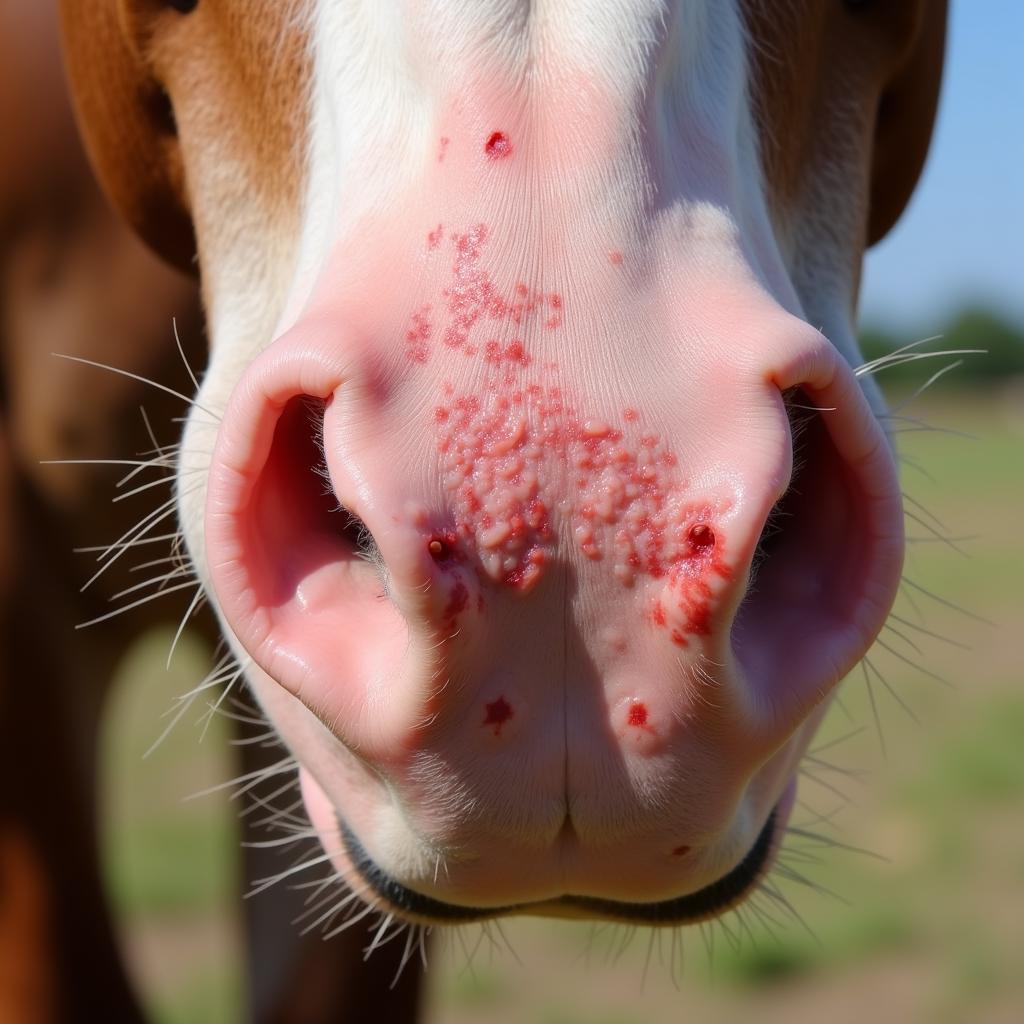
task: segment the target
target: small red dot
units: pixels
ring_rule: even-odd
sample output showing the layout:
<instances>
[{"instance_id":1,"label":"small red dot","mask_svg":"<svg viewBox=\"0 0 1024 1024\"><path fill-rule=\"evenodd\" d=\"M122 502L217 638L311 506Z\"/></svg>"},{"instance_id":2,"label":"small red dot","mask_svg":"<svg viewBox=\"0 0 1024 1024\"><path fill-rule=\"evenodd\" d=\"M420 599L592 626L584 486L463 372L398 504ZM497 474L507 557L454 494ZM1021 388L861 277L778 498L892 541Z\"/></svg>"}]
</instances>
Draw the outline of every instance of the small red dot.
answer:
<instances>
[{"instance_id":1,"label":"small red dot","mask_svg":"<svg viewBox=\"0 0 1024 1024\"><path fill-rule=\"evenodd\" d=\"M690 851L691 847L687 845L680 845L672 850L673 856L682 856L686 854Z\"/></svg>"},{"instance_id":2,"label":"small red dot","mask_svg":"<svg viewBox=\"0 0 1024 1024\"><path fill-rule=\"evenodd\" d=\"M647 726L648 716L648 712L645 705L641 702L634 702L630 707L627 721L630 726L641 728Z\"/></svg>"},{"instance_id":3,"label":"small red dot","mask_svg":"<svg viewBox=\"0 0 1024 1024\"><path fill-rule=\"evenodd\" d=\"M483 726L494 725L494 735L499 735L502 726L514 716L514 710L505 697L501 695L498 699L485 705L485 717L482 723Z\"/></svg>"},{"instance_id":4,"label":"small red dot","mask_svg":"<svg viewBox=\"0 0 1024 1024\"><path fill-rule=\"evenodd\" d=\"M608 255L609 260L612 264L617 266L622 264L623 260L623 255L621 251L616 250L612 250Z\"/></svg>"},{"instance_id":5,"label":"small red dot","mask_svg":"<svg viewBox=\"0 0 1024 1024\"><path fill-rule=\"evenodd\" d=\"M490 135L485 144L485 152L489 159L500 159L509 156L512 151L512 145L508 137L503 132L497 131Z\"/></svg>"},{"instance_id":6,"label":"small red dot","mask_svg":"<svg viewBox=\"0 0 1024 1024\"><path fill-rule=\"evenodd\" d=\"M454 536L435 536L430 539L427 545L428 552L436 562L444 562L451 558L453 553Z\"/></svg>"}]
</instances>

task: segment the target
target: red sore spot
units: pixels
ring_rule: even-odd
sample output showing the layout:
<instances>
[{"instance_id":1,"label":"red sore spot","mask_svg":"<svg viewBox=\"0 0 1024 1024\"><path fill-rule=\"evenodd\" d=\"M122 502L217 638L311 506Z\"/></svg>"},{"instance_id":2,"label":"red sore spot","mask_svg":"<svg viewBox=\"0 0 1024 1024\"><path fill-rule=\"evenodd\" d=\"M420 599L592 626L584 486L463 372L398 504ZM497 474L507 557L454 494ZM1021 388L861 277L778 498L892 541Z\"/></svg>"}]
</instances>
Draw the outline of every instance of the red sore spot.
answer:
<instances>
[{"instance_id":1,"label":"red sore spot","mask_svg":"<svg viewBox=\"0 0 1024 1024\"><path fill-rule=\"evenodd\" d=\"M629 407L623 410L623 417L626 422L636 422L639 417L637 410L631 407Z\"/></svg>"},{"instance_id":2,"label":"red sore spot","mask_svg":"<svg viewBox=\"0 0 1024 1024\"><path fill-rule=\"evenodd\" d=\"M514 716L514 710L504 697L500 695L498 699L485 705L485 717L481 726L494 726L494 736L499 735L503 725Z\"/></svg>"},{"instance_id":3,"label":"red sore spot","mask_svg":"<svg viewBox=\"0 0 1024 1024\"><path fill-rule=\"evenodd\" d=\"M672 850L672 855L677 857L682 856L686 854L690 851L691 847L688 845L680 845Z\"/></svg>"},{"instance_id":4,"label":"red sore spot","mask_svg":"<svg viewBox=\"0 0 1024 1024\"><path fill-rule=\"evenodd\" d=\"M617 266L622 264L623 260L623 255L621 251L617 250L611 250L608 254L608 258L610 263Z\"/></svg>"},{"instance_id":5,"label":"red sore spot","mask_svg":"<svg viewBox=\"0 0 1024 1024\"><path fill-rule=\"evenodd\" d=\"M497 130L491 134L486 141L484 149L488 158L493 160L505 158L511 154L512 150L512 145L506 134Z\"/></svg>"},{"instance_id":6,"label":"red sore spot","mask_svg":"<svg viewBox=\"0 0 1024 1024\"><path fill-rule=\"evenodd\" d=\"M660 602L655 605L652 614L652 618L655 624L659 626L664 626L666 622L666 616L665 611Z\"/></svg>"},{"instance_id":7,"label":"red sore spot","mask_svg":"<svg viewBox=\"0 0 1024 1024\"><path fill-rule=\"evenodd\" d=\"M689 528L688 537L690 543L693 548L703 550L714 546L715 540L715 534L711 527L705 523L698 523Z\"/></svg>"},{"instance_id":8,"label":"red sore spot","mask_svg":"<svg viewBox=\"0 0 1024 1024\"><path fill-rule=\"evenodd\" d=\"M450 142L450 138L446 136L441 136L439 140L439 146L437 159L439 163L443 162L447 148Z\"/></svg>"},{"instance_id":9,"label":"red sore spot","mask_svg":"<svg viewBox=\"0 0 1024 1024\"><path fill-rule=\"evenodd\" d=\"M442 534L434 534L427 543L427 549L433 560L440 563L446 562L453 558L455 553L456 535L454 531L447 531Z\"/></svg>"},{"instance_id":10,"label":"red sore spot","mask_svg":"<svg viewBox=\"0 0 1024 1024\"><path fill-rule=\"evenodd\" d=\"M439 223L436 227L428 233L427 240L428 248L432 250L437 248L443 237L443 225Z\"/></svg>"},{"instance_id":11,"label":"red sore spot","mask_svg":"<svg viewBox=\"0 0 1024 1024\"><path fill-rule=\"evenodd\" d=\"M688 646L688 642L684 635L678 629L672 629L670 636L671 640L676 646L683 647Z\"/></svg>"},{"instance_id":12,"label":"red sore spot","mask_svg":"<svg viewBox=\"0 0 1024 1024\"><path fill-rule=\"evenodd\" d=\"M630 705L627 721L627 724L632 727L643 728L647 726L648 718L648 712L645 704L641 702L635 702Z\"/></svg>"},{"instance_id":13,"label":"red sore spot","mask_svg":"<svg viewBox=\"0 0 1024 1024\"><path fill-rule=\"evenodd\" d=\"M523 345L521 341L513 341L506 347L506 359L510 362L516 363L525 366L529 364L529 358L526 354Z\"/></svg>"}]
</instances>

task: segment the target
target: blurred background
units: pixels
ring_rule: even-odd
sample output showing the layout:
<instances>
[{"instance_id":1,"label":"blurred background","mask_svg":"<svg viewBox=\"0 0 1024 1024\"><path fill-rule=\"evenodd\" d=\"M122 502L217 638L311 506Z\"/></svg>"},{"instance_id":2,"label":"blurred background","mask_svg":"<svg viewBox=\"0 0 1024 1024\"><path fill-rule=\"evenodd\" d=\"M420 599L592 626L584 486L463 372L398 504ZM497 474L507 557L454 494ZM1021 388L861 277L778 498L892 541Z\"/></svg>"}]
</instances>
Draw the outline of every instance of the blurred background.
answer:
<instances>
[{"instance_id":1,"label":"blurred background","mask_svg":"<svg viewBox=\"0 0 1024 1024\"><path fill-rule=\"evenodd\" d=\"M1020 1022L1024 1020L1024 697L1021 644L1024 621L1024 200L1020 184L1024 155L1024 4L993 1L953 4L944 90L931 155L918 191L897 228L868 258L862 296L862 333L866 359L932 336L924 351L986 349L987 355L948 356L908 363L879 374L898 417L894 422L910 504L908 586L868 670L850 677L806 767L795 823L808 831L787 843L786 863L810 884L778 876L774 881L793 909L769 900L712 928L661 933L516 920L486 934L468 927L437 944L429 976L430 1022L540 1022L544 1024L623 1024L686 1020L727 1021ZM228 789L184 800L232 777L225 721L190 712L148 758L142 756L166 725L159 715L209 671L211 653L198 638L186 636L165 669L171 634L148 633L123 658L103 729L104 874L118 913L123 948L156 1022L238 1021L242 987L237 890L250 880L237 879L238 813L245 803ZM916 393L936 372L962 358L964 362Z\"/></svg>"}]
</instances>

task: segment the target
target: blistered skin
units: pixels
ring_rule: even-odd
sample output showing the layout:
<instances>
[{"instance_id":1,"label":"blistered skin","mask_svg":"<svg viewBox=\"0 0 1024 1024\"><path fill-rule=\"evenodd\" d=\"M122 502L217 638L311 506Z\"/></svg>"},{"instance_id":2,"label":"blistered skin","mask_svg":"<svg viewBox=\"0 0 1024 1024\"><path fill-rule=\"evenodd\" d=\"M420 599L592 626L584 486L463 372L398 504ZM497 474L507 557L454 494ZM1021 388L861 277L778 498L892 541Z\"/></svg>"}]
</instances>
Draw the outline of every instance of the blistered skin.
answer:
<instances>
[{"instance_id":1,"label":"blistered skin","mask_svg":"<svg viewBox=\"0 0 1024 1024\"><path fill-rule=\"evenodd\" d=\"M313 712L323 725L296 722L292 743L303 746L304 790L317 828L330 835L339 816L381 867L418 891L467 905L534 904L571 892L621 900L658 900L709 885L742 859L785 792L816 719L820 696L873 628L871 615L849 628L829 590L837 576L865 592L891 507L873 422L827 342L769 295L726 216L729 182L694 174L707 203L635 228L649 212L601 206L598 178L614 155L593 130L585 147L567 154L553 131L525 132L515 117L486 123L452 114L426 145L421 188L352 224L327 261L302 317L251 367L236 394L216 457L206 535L221 554L214 572L225 613L262 672ZM763 585L765 600L744 606L753 551L772 508L786 490L793 452L782 391L800 387L811 401L844 409L830 435L859 539L839 511L821 512L821 529ZM302 421L280 410L302 394L324 403L322 442L332 501L301 489L288 453ZM363 522L379 552L368 563L345 547L343 514L323 510L334 501ZM540 209L527 202L533 179L547 175ZM831 534L846 532L850 550L832 554Z\"/></svg>"}]
</instances>

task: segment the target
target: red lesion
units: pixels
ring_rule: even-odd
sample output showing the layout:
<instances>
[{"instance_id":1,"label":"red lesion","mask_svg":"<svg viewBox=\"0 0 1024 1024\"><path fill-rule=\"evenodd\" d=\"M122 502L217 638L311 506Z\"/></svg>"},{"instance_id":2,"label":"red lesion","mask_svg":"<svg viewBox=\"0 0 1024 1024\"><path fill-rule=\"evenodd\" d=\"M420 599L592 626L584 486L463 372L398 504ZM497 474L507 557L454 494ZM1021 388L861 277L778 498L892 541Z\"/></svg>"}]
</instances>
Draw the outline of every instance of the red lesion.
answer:
<instances>
[{"instance_id":1,"label":"red lesion","mask_svg":"<svg viewBox=\"0 0 1024 1024\"><path fill-rule=\"evenodd\" d=\"M649 723L649 713L646 704L641 701L634 700L630 705L627 714L627 726L647 732L655 733L654 729Z\"/></svg>"},{"instance_id":2,"label":"red lesion","mask_svg":"<svg viewBox=\"0 0 1024 1024\"><path fill-rule=\"evenodd\" d=\"M429 343L432 333L432 326L429 318L431 311L431 304L426 304L412 314L411 324L406 333L406 356L410 362L423 364L427 362L430 350Z\"/></svg>"},{"instance_id":3,"label":"red lesion","mask_svg":"<svg viewBox=\"0 0 1024 1024\"><path fill-rule=\"evenodd\" d=\"M499 696L496 700L485 705L485 716L481 724L483 726L492 726L495 737L499 735L504 724L514 717L514 709L504 696Z\"/></svg>"},{"instance_id":4,"label":"red lesion","mask_svg":"<svg viewBox=\"0 0 1024 1024\"><path fill-rule=\"evenodd\" d=\"M672 855L678 857L683 856L690 852L691 847L688 845L682 845L675 847L672 851Z\"/></svg>"},{"instance_id":5,"label":"red lesion","mask_svg":"<svg viewBox=\"0 0 1024 1024\"><path fill-rule=\"evenodd\" d=\"M688 534L688 538L691 548L695 553L713 547L715 543L715 534L711 527L706 523L698 523L689 528Z\"/></svg>"},{"instance_id":6,"label":"red lesion","mask_svg":"<svg viewBox=\"0 0 1024 1024\"><path fill-rule=\"evenodd\" d=\"M488 158L494 160L501 159L510 156L512 152L512 143L506 134L501 131L495 131L488 138L485 143L484 150Z\"/></svg>"},{"instance_id":7,"label":"red lesion","mask_svg":"<svg viewBox=\"0 0 1024 1024\"><path fill-rule=\"evenodd\" d=\"M713 579L730 579L733 573L723 558L724 541L720 530L716 530L711 520L715 510L709 505L688 509L685 524L676 530L678 537L678 552L661 574L668 577L668 595L652 603L650 617L656 626L668 629L672 643L680 647L687 647L691 635L710 635L714 596Z\"/></svg>"},{"instance_id":8,"label":"red lesion","mask_svg":"<svg viewBox=\"0 0 1024 1024\"><path fill-rule=\"evenodd\" d=\"M455 559L457 552L457 536L454 531L449 530L434 533L427 542L427 549L433 560L440 564L449 564Z\"/></svg>"},{"instance_id":9,"label":"red lesion","mask_svg":"<svg viewBox=\"0 0 1024 1024\"><path fill-rule=\"evenodd\" d=\"M648 713L646 706L640 702L633 702L630 707L627 720L629 725L635 727L643 727L647 725Z\"/></svg>"}]
</instances>

